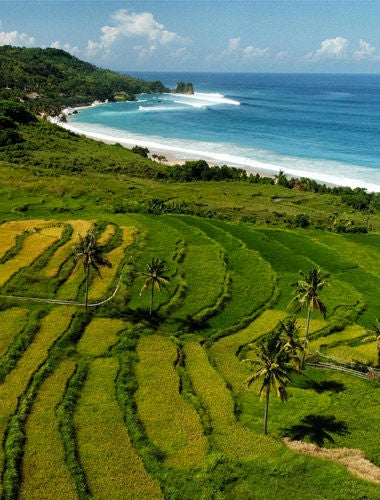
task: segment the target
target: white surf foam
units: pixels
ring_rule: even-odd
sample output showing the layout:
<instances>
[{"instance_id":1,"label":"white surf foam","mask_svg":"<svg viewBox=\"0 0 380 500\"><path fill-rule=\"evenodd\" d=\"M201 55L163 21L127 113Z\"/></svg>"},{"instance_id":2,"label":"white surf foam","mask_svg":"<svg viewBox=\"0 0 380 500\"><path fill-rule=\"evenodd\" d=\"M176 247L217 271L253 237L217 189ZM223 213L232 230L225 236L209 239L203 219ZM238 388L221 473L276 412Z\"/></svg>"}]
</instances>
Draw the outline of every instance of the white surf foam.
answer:
<instances>
[{"instance_id":1,"label":"white surf foam","mask_svg":"<svg viewBox=\"0 0 380 500\"><path fill-rule=\"evenodd\" d=\"M139 106L139 111L152 112L175 111L182 110L186 109L186 106L168 106L158 105L156 106Z\"/></svg>"},{"instance_id":2,"label":"white surf foam","mask_svg":"<svg viewBox=\"0 0 380 500\"><path fill-rule=\"evenodd\" d=\"M326 184L365 188L370 192L380 192L380 171L378 182L366 180L369 170L359 166L342 164L338 162L304 158L295 158L277 155L268 151L252 148L245 148L229 144L201 142L179 139L170 139L154 136L148 137L98 125L76 122L74 123L62 123L61 126L74 132L102 141L121 144L128 147L136 145L149 148L163 154L172 152L179 160L204 159L215 164L234 166L244 168L248 171L257 171L261 173L276 174L281 170L289 176L310 178ZM372 178L374 173L370 171Z\"/></svg>"},{"instance_id":3,"label":"white surf foam","mask_svg":"<svg viewBox=\"0 0 380 500\"><path fill-rule=\"evenodd\" d=\"M202 107L220 105L232 105L239 106L240 102L233 99L227 98L223 95L219 93L204 93L196 92L193 94L165 94L165 96L173 96L176 102L186 103L192 106Z\"/></svg>"}]
</instances>

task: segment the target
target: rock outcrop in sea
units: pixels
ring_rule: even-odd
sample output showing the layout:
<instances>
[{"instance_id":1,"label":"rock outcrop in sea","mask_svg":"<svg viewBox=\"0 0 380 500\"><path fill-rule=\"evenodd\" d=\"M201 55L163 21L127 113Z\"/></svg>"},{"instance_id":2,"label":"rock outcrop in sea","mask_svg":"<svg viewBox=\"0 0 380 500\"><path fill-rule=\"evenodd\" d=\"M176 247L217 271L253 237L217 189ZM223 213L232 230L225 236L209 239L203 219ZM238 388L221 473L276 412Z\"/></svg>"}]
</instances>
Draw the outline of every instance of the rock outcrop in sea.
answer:
<instances>
[{"instance_id":1,"label":"rock outcrop in sea","mask_svg":"<svg viewBox=\"0 0 380 500\"><path fill-rule=\"evenodd\" d=\"M191 83L178 82L174 90L173 89L173 93L188 94L194 95L194 91L193 84Z\"/></svg>"}]
</instances>

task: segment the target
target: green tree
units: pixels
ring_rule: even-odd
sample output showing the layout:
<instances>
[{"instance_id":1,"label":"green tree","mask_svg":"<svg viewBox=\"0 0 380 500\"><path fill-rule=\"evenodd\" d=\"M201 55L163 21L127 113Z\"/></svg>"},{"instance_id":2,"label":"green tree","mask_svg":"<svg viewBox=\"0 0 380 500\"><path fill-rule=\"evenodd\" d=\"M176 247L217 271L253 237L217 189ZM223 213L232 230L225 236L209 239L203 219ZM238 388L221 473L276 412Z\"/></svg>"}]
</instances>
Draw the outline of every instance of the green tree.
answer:
<instances>
[{"instance_id":1,"label":"green tree","mask_svg":"<svg viewBox=\"0 0 380 500\"><path fill-rule=\"evenodd\" d=\"M278 175L275 175L276 183L277 184L282 186L288 188L290 187L290 183L288 179L282 170L280 170Z\"/></svg>"},{"instance_id":2,"label":"green tree","mask_svg":"<svg viewBox=\"0 0 380 500\"><path fill-rule=\"evenodd\" d=\"M301 369L304 369L304 364L307 344L308 344L309 333L311 314L314 309L318 310L323 315L324 319L326 315L326 307L319 295L320 291L326 286L328 285L328 281L320 276L320 271L318 268L314 268L308 273L304 273L300 270L301 279L294 283L292 283L292 286L296 287L295 295L290 304L295 303L297 304L296 311L306 308L307 310L307 315L305 331L305 338L303 346L303 351L301 361Z\"/></svg>"},{"instance_id":3,"label":"green tree","mask_svg":"<svg viewBox=\"0 0 380 500\"><path fill-rule=\"evenodd\" d=\"M82 264L85 272L85 284L86 288L85 293L85 307L88 308L88 298L89 284L90 270L92 267L101 278L100 267L112 267L112 265L103 255L104 251L103 247L97 243L96 237L94 232L91 228L84 236L79 235L79 241L73 248L73 255L75 266Z\"/></svg>"},{"instance_id":4,"label":"green tree","mask_svg":"<svg viewBox=\"0 0 380 500\"><path fill-rule=\"evenodd\" d=\"M283 344L280 338L280 330L269 335L253 349L255 355L254 359L248 359L243 361L258 369L246 379L245 384L249 386L258 379L262 380L259 394L261 401L265 396L265 403L263 425L263 434L267 435L267 430L269 403L271 389L274 388L278 398L285 402L287 398L286 386L290 379L288 374L290 370L290 366L287 360L288 358L285 352L282 348Z\"/></svg>"},{"instance_id":5,"label":"green tree","mask_svg":"<svg viewBox=\"0 0 380 500\"><path fill-rule=\"evenodd\" d=\"M150 305L149 312L150 318L152 317L154 294L155 289L160 292L170 282L170 278L164 274L167 270L165 261L158 258L153 257L151 263L146 264L146 271L140 274L140 278L145 280L143 285L140 291L140 297L144 290L150 287L151 292L150 299Z\"/></svg>"},{"instance_id":6,"label":"green tree","mask_svg":"<svg viewBox=\"0 0 380 500\"><path fill-rule=\"evenodd\" d=\"M141 156L145 158L147 158L149 154L149 152L148 148L136 145L131 150L132 152Z\"/></svg>"},{"instance_id":7,"label":"green tree","mask_svg":"<svg viewBox=\"0 0 380 500\"><path fill-rule=\"evenodd\" d=\"M377 341L377 366L380 367L380 320L378 317L373 327L372 334L364 339L364 341Z\"/></svg>"},{"instance_id":8,"label":"green tree","mask_svg":"<svg viewBox=\"0 0 380 500\"><path fill-rule=\"evenodd\" d=\"M294 316L292 317L280 322L279 326L280 338L281 343L280 348L287 357L286 361L294 365L297 371L301 369L301 358L303 351L303 347L300 342L299 338L299 334L300 328L297 324L297 318Z\"/></svg>"}]
</instances>

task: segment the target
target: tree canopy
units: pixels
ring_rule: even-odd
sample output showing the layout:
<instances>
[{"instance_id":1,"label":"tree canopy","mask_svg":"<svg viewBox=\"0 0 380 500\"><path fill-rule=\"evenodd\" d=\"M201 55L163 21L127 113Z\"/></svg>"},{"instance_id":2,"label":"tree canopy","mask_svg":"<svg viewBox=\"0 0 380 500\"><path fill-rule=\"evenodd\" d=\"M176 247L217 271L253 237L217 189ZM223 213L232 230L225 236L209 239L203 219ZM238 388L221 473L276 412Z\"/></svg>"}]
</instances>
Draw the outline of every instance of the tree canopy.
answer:
<instances>
[{"instance_id":1,"label":"tree canopy","mask_svg":"<svg viewBox=\"0 0 380 500\"><path fill-rule=\"evenodd\" d=\"M85 62L62 50L51 48L23 48L6 45L0 47L0 83L0 97L6 98L17 97L29 102L31 109L42 103L59 106L84 104L97 100L114 100L116 95L124 93L127 100L133 100L136 94L143 93L156 93L170 91L159 81L149 82L105 69L101 69L89 63Z\"/></svg>"}]
</instances>

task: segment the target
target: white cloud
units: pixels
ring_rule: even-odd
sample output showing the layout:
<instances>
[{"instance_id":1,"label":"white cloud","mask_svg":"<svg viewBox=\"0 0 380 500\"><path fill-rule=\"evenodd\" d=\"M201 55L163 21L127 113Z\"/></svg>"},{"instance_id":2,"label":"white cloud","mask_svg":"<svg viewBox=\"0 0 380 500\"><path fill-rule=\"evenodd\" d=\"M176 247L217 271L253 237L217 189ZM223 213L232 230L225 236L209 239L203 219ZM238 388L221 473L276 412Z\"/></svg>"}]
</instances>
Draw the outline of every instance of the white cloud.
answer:
<instances>
[{"instance_id":1,"label":"white cloud","mask_svg":"<svg viewBox=\"0 0 380 500\"><path fill-rule=\"evenodd\" d=\"M320 47L315 53L311 53L307 54L306 59L312 61L317 61L329 59L345 59L348 55L348 49L349 41L345 38L341 37L337 37L332 39L327 39L322 42Z\"/></svg>"},{"instance_id":2,"label":"white cloud","mask_svg":"<svg viewBox=\"0 0 380 500\"><path fill-rule=\"evenodd\" d=\"M278 59L280 61L284 61L288 59L289 57L289 55L287 51L281 51L276 54L276 59Z\"/></svg>"},{"instance_id":3,"label":"white cloud","mask_svg":"<svg viewBox=\"0 0 380 500\"><path fill-rule=\"evenodd\" d=\"M378 60L380 59L380 55L376 53L376 48L361 38L359 41L359 48L353 52L353 58L357 60Z\"/></svg>"},{"instance_id":4,"label":"white cloud","mask_svg":"<svg viewBox=\"0 0 380 500\"><path fill-rule=\"evenodd\" d=\"M228 42L228 47L224 50L217 56L208 56L208 60L212 61L213 60L217 61L240 58L246 61L255 58L260 58L268 56L270 53L269 48L261 48L255 47L251 45L245 47L241 47L241 37L236 37L234 38L230 38Z\"/></svg>"},{"instance_id":5,"label":"white cloud","mask_svg":"<svg viewBox=\"0 0 380 500\"><path fill-rule=\"evenodd\" d=\"M80 52L79 48L76 46L71 46L69 43L63 44L59 41L55 41L49 46L52 48L61 49L74 55L78 55Z\"/></svg>"},{"instance_id":6,"label":"white cloud","mask_svg":"<svg viewBox=\"0 0 380 500\"><path fill-rule=\"evenodd\" d=\"M337 37L333 39L327 39L322 42L320 48L316 52L314 58L317 60L329 58L339 59L347 56L347 50L349 42L346 38L341 37Z\"/></svg>"},{"instance_id":7,"label":"white cloud","mask_svg":"<svg viewBox=\"0 0 380 500\"><path fill-rule=\"evenodd\" d=\"M174 59L177 59L182 62L190 61L195 59L193 55L190 53L186 47L179 47L168 54Z\"/></svg>"},{"instance_id":8,"label":"white cloud","mask_svg":"<svg viewBox=\"0 0 380 500\"><path fill-rule=\"evenodd\" d=\"M35 38L30 36L25 33L19 33L18 31L14 31L6 32L2 31L2 25L0 20L0 45L28 46L33 46L35 43Z\"/></svg>"},{"instance_id":9,"label":"white cloud","mask_svg":"<svg viewBox=\"0 0 380 500\"><path fill-rule=\"evenodd\" d=\"M101 28L101 35L98 42L89 40L87 47L87 54L92 55L99 51L103 51L108 52L115 43L126 38L140 39L143 52L146 55L155 51L158 46L164 46L181 39L177 34L166 29L164 25L155 20L153 14L146 12L139 13L131 12L126 9L120 9L112 15L113 26L106 25Z\"/></svg>"},{"instance_id":10,"label":"white cloud","mask_svg":"<svg viewBox=\"0 0 380 500\"><path fill-rule=\"evenodd\" d=\"M268 56L270 53L269 48L259 48L252 46L248 46L243 50L244 58L245 59L260 58Z\"/></svg>"},{"instance_id":11,"label":"white cloud","mask_svg":"<svg viewBox=\"0 0 380 500\"><path fill-rule=\"evenodd\" d=\"M230 38L228 41L228 47L224 50L218 55L214 57L209 55L209 59L211 60L215 59L216 60L222 60L230 57L237 54L240 50L240 46L241 38L239 37L233 37L235 38Z\"/></svg>"},{"instance_id":12,"label":"white cloud","mask_svg":"<svg viewBox=\"0 0 380 500\"><path fill-rule=\"evenodd\" d=\"M237 37L229 39L229 42L227 50L225 52L226 55L230 55L238 51L240 45L241 39L240 37Z\"/></svg>"},{"instance_id":13,"label":"white cloud","mask_svg":"<svg viewBox=\"0 0 380 500\"><path fill-rule=\"evenodd\" d=\"M305 61L312 62L316 62L330 60L360 61L361 60L380 60L380 54L376 53L376 48L369 43L362 39L359 40L358 48L354 50L349 47L350 43L348 39L339 36L332 39L327 39L322 42L320 48L314 52L309 52L304 58Z\"/></svg>"},{"instance_id":14,"label":"white cloud","mask_svg":"<svg viewBox=\"0 0 380 500\"><path fill-rule=\"evenodd\" d=\"M185 47L181 47L171 52L171 56L177 58L181 58L186 57L186 54L187 50Z\"/></svg>"},{"instance_id":15,"label":"white cloud","mask_svg":"<svg viewBox=\"0 0 380 500\"><path fill-rule=\"evenodd\" d=\"M95 56L98 51L98 45L97 43L90 40L89 40L87 44L86 52L88 56Z\"/></svg>"}]
</instances>

